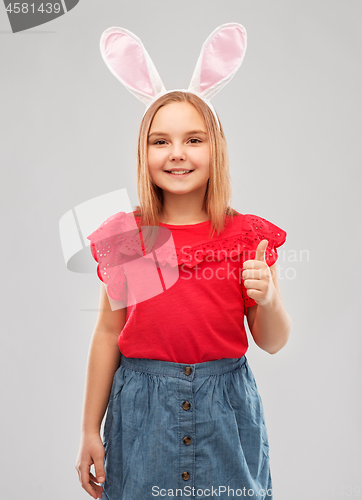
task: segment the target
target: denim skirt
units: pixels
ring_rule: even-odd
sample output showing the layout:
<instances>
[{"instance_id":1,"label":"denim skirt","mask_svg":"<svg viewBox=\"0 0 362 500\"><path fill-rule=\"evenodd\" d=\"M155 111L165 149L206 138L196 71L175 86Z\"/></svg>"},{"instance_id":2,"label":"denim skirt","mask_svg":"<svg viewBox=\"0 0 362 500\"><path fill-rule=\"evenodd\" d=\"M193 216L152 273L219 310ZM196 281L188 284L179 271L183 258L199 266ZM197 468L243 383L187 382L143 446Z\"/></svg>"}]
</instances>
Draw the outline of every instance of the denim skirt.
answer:
<instances>
[{"instance_id":1,"label":"denim skirt","mask_svg":"<svg viewBox=\"0 0 362 500\"><path fill-rule=\"evenodd\" d=\"M122 355L120 365L114 376L103 432L103 442L105 450L105 481L102 485L104 489L102 498L108 500L149 500L155 498L188 498L202 500L213 498L228 499L233 498L262 499L272 500L272 483L269 459L269 447L262 403L254 377L245 356L238 358L226 358L193 364L180 363L144 358L128 358Z\"/></svg>"}]
</instances>

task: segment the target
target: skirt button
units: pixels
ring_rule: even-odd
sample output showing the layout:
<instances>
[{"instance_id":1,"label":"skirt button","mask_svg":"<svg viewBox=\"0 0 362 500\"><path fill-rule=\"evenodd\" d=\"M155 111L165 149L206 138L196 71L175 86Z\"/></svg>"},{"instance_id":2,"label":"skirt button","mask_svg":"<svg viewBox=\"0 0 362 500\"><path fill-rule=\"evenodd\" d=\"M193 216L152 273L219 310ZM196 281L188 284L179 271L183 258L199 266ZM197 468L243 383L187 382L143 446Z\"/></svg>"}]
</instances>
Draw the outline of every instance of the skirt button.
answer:
<instances>
[{"instance_id":1,"label":"skirt button","mask_svg":"<svg viewBox=\"0 0 362 500\"><path fill-rule=\"evenodd\" d=\"M182 473L182 477L184 480L188 480L190 477L190 473L186 471Z\"/></svg>"},{"instance_id":2,"label":"skirt button","mask_svg":"<svg viewBox=\"0 0 362 500\"><path fill-rule=\"evenodd\" d=\"M182 404L183 409L185 410L189 410L191 405L190 406L190 402L188 401L184 401Z\"/></svg>"},{"instance_id":3,"label":"skirt button","mask_svg":"<svg viewBox=\"0 0 362 500\"><path fill-rule=\"evenodd\" d=\"M190 366L186 366L184 369L184 373L187 375L190 375L192 372L192 368Z\"/></svg>"},{"instance_id":4,"label":"skirt button","mask_svg":"<svg viewBox=\"0 0 362 500\"><path fill-rule=\"evenodd\" d=\"M185 445L189 445L191 442L191 438L189 436L185 436L183 439L183 441Z\"/></svg>"}]
</instances>

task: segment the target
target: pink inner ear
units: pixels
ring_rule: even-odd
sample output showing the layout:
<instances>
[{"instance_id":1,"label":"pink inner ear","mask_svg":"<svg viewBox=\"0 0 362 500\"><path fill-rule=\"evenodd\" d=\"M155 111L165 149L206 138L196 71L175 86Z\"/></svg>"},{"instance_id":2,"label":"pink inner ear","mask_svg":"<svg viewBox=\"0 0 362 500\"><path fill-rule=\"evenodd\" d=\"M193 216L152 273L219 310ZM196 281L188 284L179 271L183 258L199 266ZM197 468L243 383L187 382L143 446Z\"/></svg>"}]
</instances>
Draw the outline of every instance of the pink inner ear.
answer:
<instances>
[{"instance_id":1,"label":"pink inner ear","mask_svg":"<svg viewBox=\"0 0 362 500\"><path fill-rule=\"evenodd\" d=\"M202 60L200 75L200 91L203 92L232 73L236 69L240 62L245 51L245 39L241 30L234 27L229 27L221 30L212 38L205 48Z\"/></svg>"},{"instance_id":2,"label":"pink inner ear","mask_svg":"<svg viewBox=\"0 0 362 500\"><path fill-rule=\"evenodd\" d=\"M104 42L104 50L109 65L112 69L121 79L128 86L134 89L153 96L154 94L144 54L143 49L135 39L125 33L115 32L117 33L110 33L106 38Z\"/></svg>"}]
</instances>

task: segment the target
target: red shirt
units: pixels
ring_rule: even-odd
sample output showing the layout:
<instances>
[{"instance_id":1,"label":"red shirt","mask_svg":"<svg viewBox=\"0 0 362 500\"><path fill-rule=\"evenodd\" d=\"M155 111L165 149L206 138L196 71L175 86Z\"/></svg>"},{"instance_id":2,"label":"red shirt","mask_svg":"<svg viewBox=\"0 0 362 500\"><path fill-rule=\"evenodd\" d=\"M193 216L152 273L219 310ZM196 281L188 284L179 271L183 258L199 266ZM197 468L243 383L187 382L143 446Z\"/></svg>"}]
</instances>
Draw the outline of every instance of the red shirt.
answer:
<instances>
[{"instance_id":1,"label":"red shirt","mask_svg":"<svg viewBox=\"0 0 362 500\"><path fill-rule=\"evenodd\" d=\"M152 248L157 250L146 252L144 228L140 239L136 224L140 221L131 213L119 212L102 223L97 230L87 237L91 242L91 252L98 265L97 270L98 276L107 286L107 293L110 298L127 307L126 324L120 333L118 343L120 351L127 357L156 359L191 364L223 358L239 358L247 352L248 344L243 318L249 308L257 303L247 295L241 275L244 261L255 257L255 251L261 239L267 239L266 262L270 267L278 259L277 248L286 241L286 231L258 216L249 214L226 217L226 226L223 232L210 238L211 221L190 225L172 225L160 223L162 239Z\"/></svg>"}]
</instances>

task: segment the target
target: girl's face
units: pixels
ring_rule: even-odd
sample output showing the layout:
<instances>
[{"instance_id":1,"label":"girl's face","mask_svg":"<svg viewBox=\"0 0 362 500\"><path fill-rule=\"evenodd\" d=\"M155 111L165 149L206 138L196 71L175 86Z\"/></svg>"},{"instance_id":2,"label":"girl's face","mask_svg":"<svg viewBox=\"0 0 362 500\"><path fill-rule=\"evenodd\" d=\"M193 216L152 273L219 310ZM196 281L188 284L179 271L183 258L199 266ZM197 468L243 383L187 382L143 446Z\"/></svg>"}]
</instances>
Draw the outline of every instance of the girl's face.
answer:
<instances>
[{"instance_id":1,"label":"girl's face","mask_svg":"<svg viewBox=\"0 0 362 500\"><path fill-rule=\"evenodd\" d=\"M193 105L187 102L177 102L167 104L159 109L155 115L148 135L148 167L153 182L162 189L177 194L184 194L204 187L209 179L209 168L210 160L209 141L205 124L203 119ZM182 171L187 170L192 172L184 174L177 174L167 173L174 170Z\"/></svg>"}]
</instances>

